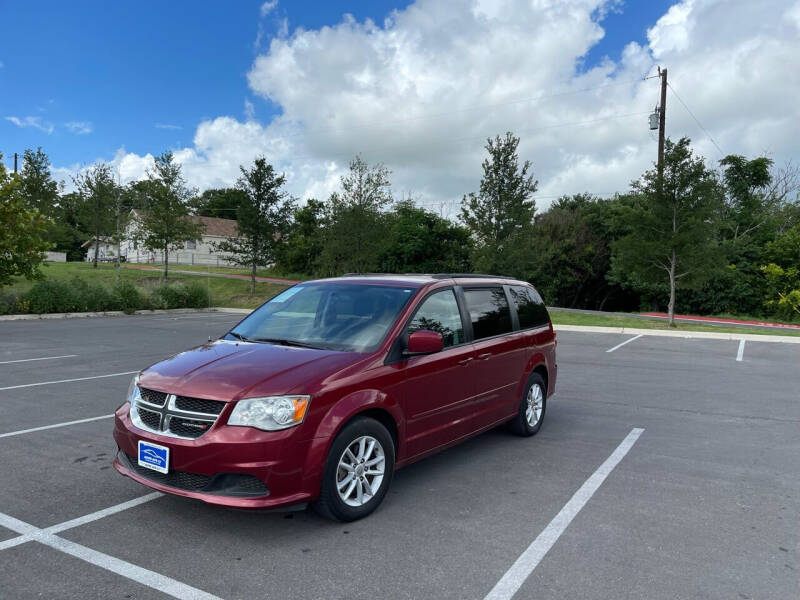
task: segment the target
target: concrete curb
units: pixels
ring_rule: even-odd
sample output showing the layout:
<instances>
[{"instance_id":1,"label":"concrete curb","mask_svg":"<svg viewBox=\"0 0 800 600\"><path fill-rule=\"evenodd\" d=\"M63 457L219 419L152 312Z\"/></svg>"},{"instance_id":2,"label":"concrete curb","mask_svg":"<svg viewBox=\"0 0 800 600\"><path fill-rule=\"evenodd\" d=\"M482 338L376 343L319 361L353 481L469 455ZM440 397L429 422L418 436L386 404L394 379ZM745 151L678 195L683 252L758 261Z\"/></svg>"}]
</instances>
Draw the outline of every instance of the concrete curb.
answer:
<instances>
[{"instance_id":1,"label":"concrete curb","mask_svg":"<svg viewBox=\"0 0 800 600\"><path fill-rule=\"evenodd\" d=\"M238 314L249 314L253 310L247 309L216 307L204 309L169 309L139 310L129 315L121 311L90 312L74 313L19 314L15 315L4 315L0 316L0 321L41 320L84 318L107 317L141 316L146 315L203 313L210 312L216 312Z\"/></svg>"},{"instance_id":2,"label":"concrete curb","mask_svg":"<svg viewBox=\"0 0 800 600\"><path fill-rule=\"evenodd\" d=\"M555 331L572 331L590 333L607 333L687 338L716 339L740 341L741 340L761 342L795 343L800 345L800 336L765 335L741 333L725 333L690 331L669 331L623 327L580 326L574 325L563 325L553 324Z\"/></svg>"}]
</instances>

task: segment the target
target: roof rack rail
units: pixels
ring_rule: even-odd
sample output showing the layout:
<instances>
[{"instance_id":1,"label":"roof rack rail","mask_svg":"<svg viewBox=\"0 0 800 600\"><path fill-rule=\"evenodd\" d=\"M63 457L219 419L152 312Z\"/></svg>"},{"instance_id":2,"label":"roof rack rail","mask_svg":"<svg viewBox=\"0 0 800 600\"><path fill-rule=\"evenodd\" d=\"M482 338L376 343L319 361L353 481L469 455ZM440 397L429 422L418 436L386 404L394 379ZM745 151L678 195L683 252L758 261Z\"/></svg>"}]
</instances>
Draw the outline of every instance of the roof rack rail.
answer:
<instances>
[{"instance_id":1,"label":"roof rack rail","mask_svg":"<svg viewBox=\"0 0 800 600\"><path fill-rule=\"evenodd\" d=\"M435 279L464 278L475 278L498 279L518 280L518 278L502 275L481 274L463 273L437 273L430 276Z\"/></svg>"}]
</instances>

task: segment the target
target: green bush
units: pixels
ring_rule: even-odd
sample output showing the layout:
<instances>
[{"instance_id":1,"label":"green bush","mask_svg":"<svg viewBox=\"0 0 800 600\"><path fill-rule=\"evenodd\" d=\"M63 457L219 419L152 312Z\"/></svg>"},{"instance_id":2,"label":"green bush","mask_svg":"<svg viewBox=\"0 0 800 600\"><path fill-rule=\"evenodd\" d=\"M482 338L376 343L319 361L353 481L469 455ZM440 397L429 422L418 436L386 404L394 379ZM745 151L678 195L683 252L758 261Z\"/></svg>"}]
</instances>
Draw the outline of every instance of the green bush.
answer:
<instances>
[{"instance_id":1,"label":"green bush","mask_svg":"<svg viewBox=\"0 0 800 600\"><path fill-rule=\"evenodd\" d=\"M151 296L151 302L152 308L159 309L194 308L203 308L209 306L209 298L207 290L202 284L195 282L190 283L172 284L163 284L153 289Z\"/></svg>"},{"instance_id":2,"label":"green bush","mask_svg":"<svg viewBox=\"0 0 800 600\"><path fill-rule=\"evenodd\" d=\"M148 298L143 294L131 282L125 281L120 281L113 287L113 293L120 310L124 311L127 314L132 314L134 311L149 308L149 303Z\"/></svg>"},{"instance_id":3,"label":"green bush","mask_svg":"<svg viewBox=\"0 0 800 600\"><path fill-rule=\"evenodd\" d=\"M161 283L148 294L128 281L120 281L110 288L98 283L88 282L77 277L68 281L44 280L35 283L29 291L19 296L11 294L0 295L0 314L88 312L123 311L130 314L137 310L150 309L200 308L208 307L210 303L207 287L200 282L178 283Z\"/></svg>"},{"instance_id":4,"label":"green bush","mask_svg":"<svg viewBox=\"0 0 800 600\"><path fill-rule=\"evenodd\" d=\"M35 283L31 289L25 294L23 299L28 302L29 312L37 314L50 313L75 312L80 310L80 300L73 286L66 282L49 280L43 280Z\"/></svg>"}]
</instances>

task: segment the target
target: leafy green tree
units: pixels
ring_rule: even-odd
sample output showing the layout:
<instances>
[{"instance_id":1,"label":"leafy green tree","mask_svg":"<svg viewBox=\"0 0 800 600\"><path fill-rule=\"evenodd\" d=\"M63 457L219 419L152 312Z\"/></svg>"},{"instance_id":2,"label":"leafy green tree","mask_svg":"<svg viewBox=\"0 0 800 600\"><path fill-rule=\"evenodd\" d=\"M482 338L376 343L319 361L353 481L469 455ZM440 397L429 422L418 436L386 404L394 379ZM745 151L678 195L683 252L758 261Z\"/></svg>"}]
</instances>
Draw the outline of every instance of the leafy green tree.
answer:
<instances>
[{"instance_id":1,"label":"leafy green tree","mask_svg":"<svg viewBox=\"0 0 800 600\"><path fill-rule=\"evenodd\" d=\"M350 162L349 173L341 177L341 191L331 195L327 208L324 245L320 261L323 271L328 274L337 274L344 271L363 272L375 270L378 264L378 255L385 235L386 221L383 211L392 201L389 172L381 163L370 167L359 155Z\"/></svg>"},{"instance_id":2,"label":"leafy green tree","mask_svg":"<svg viewBox=\"0 0 800 600\"><path fill-rule=\"evenodd\" d=\"M237 182L237 189L243 192L242 201L237 210L237 229L238 237L228 239L218 244L217 249L228 254L230 259L240 264L247 265L251 268L251 282L250 293L255 294L255 288L257 267L270 265L274 263L278 255L278 250L289 230L294 201L283 188L285 181L285 175L276 175L273 167L262 157L258 157L250 170L240 167L242 175Z\"/></svg>"},{"instance_id":3,"label":"leafy green tree","mask_svg":"<svg viewBox=\"0 0 800 600\"><path fill-rule=\"evenodd\" d=\"M279 268L285 273L293 273L309 275L315 273L323 246L325 211L325 203L315 199L309 199L304 206L295 208L292 220L292 224L286 240L286 244L282 247L278 257Z\"/></svg>"},{"instance_id":4,"label":"leafy green tree","mask_svg":"<svg viewBox=\"0 0 800 600\"><path fill-rule=\"evenodd\" d=\"M20 177L8 174L2 162L2 154L0 154L0 287L8 285L16 275L30 279L41 278L40 267L45 257L44 253L51 246L44 238L46 227L46 221L36 208L32 208L22 192L23 185Z\"/></svg>"},{"instance_id":5,"label":"leafy green tree","mask_svg":"<svg viewBox=\"0 0 800 600\"><path fill-rule=\"evenodd\" d=\"M116 213L118 196L118 191L110 165L101 162L75 177L74 182L81 200L80 206L78 210L80 220L84 225L86 230L95 239L93 258L93 268L98 268L99 240L111 238L116 233Z\"/></svg>"},{"instance_id":6,"label":"leafy green tree","mask_svg":"<svg viewBox=\"0 0 800 600\"><path fill-rule=\"evenodd\" d=\"M189 204L195 214L202 216L230 219L235 219L240 205L247 200L246 194L243 190L236 188L218 188L206 190L191 200Z\"/></svg>"},{"instance_id":7,"label":"leafy green tree","mask_svg":"<svg viewBox=\"0 0 800 600\"><path fill-rule=\"evenodd\" d=\"M546 301L555 306L581 308L604 309L609 301L625 308L631 297L617 285L606 279L611 266L611 243L616 236L611 225L620 201L616 198L604 200L588 194L577 194L572 196L562 196L547 209L536 216L532 239L517 262L520 266L521 273L515 274L536 284Z\"/></svg>"},{"instance_id":8,"label":"leafy green tree","mask_svg":"<svg viewBox=\"0 0 800 600\"><path fill-rule=\"evenodd\" d=\"M36 208L41 215L49 216L57 205L59 191L57 182L52 179L49 159L39 146L36 151L26 149L23 154L21 176L20 194L30 208Z\"/></svg>"},{"instance_id":9,"label":"leafy green tree","mask_svg":"<svg viewBox=\"0 0 800 600\"><path fill-rule=\"evenodd\" d=\"M531 197L536 191L538 183L530 173L532 164L526 160L520 168L518 153L519 138L508 131L504 137L496 136L494 140L488 139L485 148L490 156L482 164L483 174L478 193L469 193L462 198L461 218L470 230L476 241L475 265L480 271L495 272L508 272L513 263L511 257L515 244L522 243L529 236L536 208L535 202Z\"/></svg>"},{"instance_id":10,"label":"leafy green tree","mask_svg":"<svg viewBox=\"0 0 800 600\"><path fill-rule=\"evenodd\" d=\"M147 185L141 186L145 195L145 209L140 214L137 237L148 250L162 252L164 259L163 277L168 278L169 251L178 249L187 241L199 239L203 232L203 226L191 220L188 202L195 194L188 188L182 175L180 166L175 160L172 152L166 152L155 159L153 170L148 171Z\"/></svg>"},{"instance_id":11,"label":"leafy green tree","mask_svg":"<svg viewBox=\"0 0 800 600\"><path fill-rule=\"evenodd\" d=\"M702 283L709 273L719 266L720 248L716 234L717 224L712 218L719 213L722 195L718 181L713 171L708 169L703 159L693 155L688 138L681 138L677 143L667 140L665 146L663 179L655 169L646 172L641 179L632 183L632 201L621 216L629 233L613 244L612 277L618 282L654 284L665 279L669 289L668 313L670 326L674 327L674 312L678 285L689 287Z\"/></svg>"},{"instance_id":12,"label":"leafy green tree","mask_svg":"<svg viewBox=\"0 0 800 600\"><path fill-rule=\"evenodd\" d=\"M469 272L471 268L470 256L471 242L469 231L465 228L422 208L417 207L412 200L405 200L398 203L387 216L388 229L380 259L380 270L387 272L410 272L425 273L448 272Z\"/></svg>"}]
</instances>

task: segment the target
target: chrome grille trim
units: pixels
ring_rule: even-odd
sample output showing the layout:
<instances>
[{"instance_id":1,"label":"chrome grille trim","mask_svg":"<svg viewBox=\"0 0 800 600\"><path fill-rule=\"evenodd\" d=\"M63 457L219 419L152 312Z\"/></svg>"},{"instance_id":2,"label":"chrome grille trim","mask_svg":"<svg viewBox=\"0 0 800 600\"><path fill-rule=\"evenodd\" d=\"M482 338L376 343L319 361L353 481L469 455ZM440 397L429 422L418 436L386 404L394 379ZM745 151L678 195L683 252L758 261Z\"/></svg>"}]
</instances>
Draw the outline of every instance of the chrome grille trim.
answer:
<instances>
[{"instance_id":1,"label":"chrome grille trim","mask_svg":"<svg viewBox=\"0 0 800 600\"><path fill-rule=\"evenodd\" d=\"M135 426L143 430L155 433L163 436L191 440L198 439L213 427L219 415L183 410L176 407L176 395L168 393L165 404L161 406L145 401L139 392L130 412L131 419ZM210 424L208 428L199 432L198 436L187 436L178 434L170 430L170 422L174 418ZM139 407L144 411L155 414L159 416L159 424L158 428L151 427L144 422L139 413Z\"/></svg>"}]
</instances>

